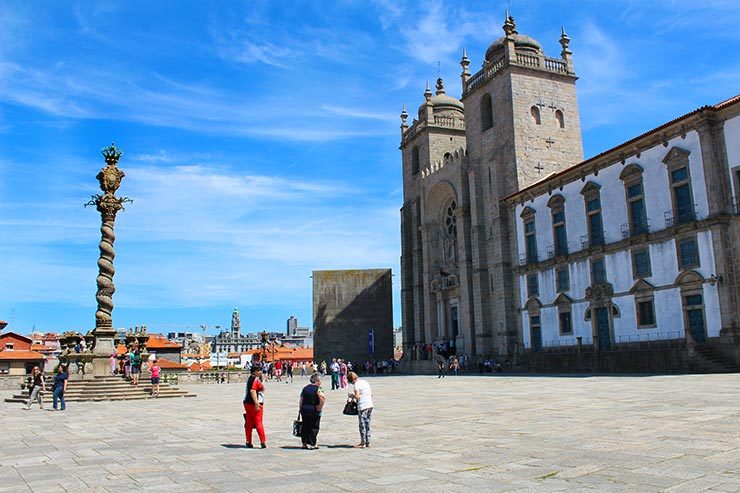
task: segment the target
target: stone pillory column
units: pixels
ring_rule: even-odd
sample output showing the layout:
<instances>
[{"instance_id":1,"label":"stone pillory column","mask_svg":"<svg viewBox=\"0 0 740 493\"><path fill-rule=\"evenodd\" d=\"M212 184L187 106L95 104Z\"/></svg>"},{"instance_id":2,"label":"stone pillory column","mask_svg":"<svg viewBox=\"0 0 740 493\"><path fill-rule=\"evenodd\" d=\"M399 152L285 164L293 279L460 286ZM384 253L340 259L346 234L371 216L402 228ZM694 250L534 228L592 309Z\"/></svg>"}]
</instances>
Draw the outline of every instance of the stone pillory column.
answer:
<instances>
[{"instance_id":1,"label":"stone pillory column","mask_svg":"<svg viewBox=\"0 0 740 493\"><path fill-rule=\"evenodd\" d=\"M107 165L95 176L100 183L101 194L95 194L85 206L94 205L101 215L101 240L99 244L100 256L98 260L97 292L96 296L97 302L96 321L93 333L95 337L93 352L96 357L94 363L94 375L106 375L110 372L107 358L115 349L114 341L116 333L112 321L112 313L114 306L112 297L115 292L115 286L113 280L115 272L113 263L115 256L114 243L115 239L114 225L117 212L124 209L123 204L133 201L126 197L117 197L115 194L125 174L116 166L123 152L112 145L101 150Z\"/></svg>"}]
</instances>

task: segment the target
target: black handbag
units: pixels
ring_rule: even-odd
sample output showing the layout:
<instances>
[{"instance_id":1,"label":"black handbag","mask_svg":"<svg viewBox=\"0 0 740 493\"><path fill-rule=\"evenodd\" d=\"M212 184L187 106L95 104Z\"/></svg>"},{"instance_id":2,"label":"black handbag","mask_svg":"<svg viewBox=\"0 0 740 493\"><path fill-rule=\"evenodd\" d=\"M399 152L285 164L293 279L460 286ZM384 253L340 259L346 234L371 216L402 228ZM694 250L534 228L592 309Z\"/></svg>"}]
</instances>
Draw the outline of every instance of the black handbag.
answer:
<instances>
[{"instance_id":1,"label":"black handbag","mask_svg":"<svg viewBox=\"0 0 740 493\"><path fill-rule=\"evenodd\" d=\"M302 435L302 431L303 425L300 414L299 414L297 419L293 421L293 436L297 437L301 437Z\"/></svg>"},{"instance_id":2,"label":"black handbag","mask_svg":"<svg viewBox=\"0 0 740 493\"><path fill-rule=\"evenodd\" d=\"M344 415L357 415L359 414L356 400L352 398L349 398L346 403L343 412Z\"/></svg>"}]
</instances>

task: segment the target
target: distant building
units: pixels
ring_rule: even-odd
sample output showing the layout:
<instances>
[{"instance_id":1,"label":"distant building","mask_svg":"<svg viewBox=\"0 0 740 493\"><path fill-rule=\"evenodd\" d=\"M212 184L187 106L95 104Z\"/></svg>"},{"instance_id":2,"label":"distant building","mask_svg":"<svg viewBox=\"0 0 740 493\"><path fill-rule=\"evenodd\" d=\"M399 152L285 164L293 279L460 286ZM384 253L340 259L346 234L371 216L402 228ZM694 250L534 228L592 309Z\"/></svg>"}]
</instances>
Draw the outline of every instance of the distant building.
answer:
<instances>
[{"instance_id":1,"label":"distant building","mask_svg":"<svg viewBox=\"0 0 740 493\"><path fill-rule=\"evenodd\" d=\"M13 332L8 332L0 336L0 374L13 375L23 375L31 373L34 366L39 365L43 371L43 366L45 358L43 354L37 351L31 351L32 339Z\"/></svg>"},{"instance_id":2,"label":"distant building","mask_svg":"<svg viewBox=\"0 0 740 493\"><path fill-rule=\"evenodd\" d=\"M169 340L163 336L159 335L150 335L147 344L147 349L150 353L154 353L159 360L165 359L175 363L181 363L181 359L182 345L174 341Z\"/></svg>"},{"instance_id":3,"label":"distant building","mask_svg":"<svg viewBox=\"0 0 740 493\"><path fill-rule=\"evenodd\" d=\"M313 271L313 282L314 351L317 361L328 360L334 356L357 362L363 362L370 359L383 359L393 356L392 295L391 269L370 269L368 270L349 270Z\"/></svg>"},{"instance_id":4,"label":"distant building","mask_svg":"<svg viewBox=\"0 0 740 493\"><path fill-rule=\"evenodd\" d=\"M212 339L211 347L213 353L227 353L242 352L258 348L261 342L259 334L249 334L245 335L241 334L240 316L237 308L235 308L232 317L231 329L227 331L222 331Z\"/></svg>"},{"instance_id":5,"label":"distant building","mask_svg":"<svg viewBox=\"0 0 740 493\"><path fill-rule=\"evenodd\" d=\"M286 335L290 335L294 334L298 326L298 319L291 315L287 321L287 330Z\"/></svg>"}]
</instances>

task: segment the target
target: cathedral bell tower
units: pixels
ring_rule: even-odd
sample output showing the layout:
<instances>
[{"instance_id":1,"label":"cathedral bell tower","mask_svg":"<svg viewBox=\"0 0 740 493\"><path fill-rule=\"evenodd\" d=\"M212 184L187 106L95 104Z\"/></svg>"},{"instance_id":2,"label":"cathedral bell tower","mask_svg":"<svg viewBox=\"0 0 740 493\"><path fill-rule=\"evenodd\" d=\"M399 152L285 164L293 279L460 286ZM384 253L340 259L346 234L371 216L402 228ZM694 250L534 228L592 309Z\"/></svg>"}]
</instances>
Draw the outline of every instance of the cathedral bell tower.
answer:
<instances>
[{"instance_id":1,"label":"cathedral bell tower","mask_svg":"<svg viewBox=\"0 0 740 493\"><path fill-rule=\"evenodd\" d=\"M465 51L461 60L462 100L465 106L466 134L470 181L476 187L470 194L480 198L471 209L471 223L479 226L484 234L475 264L480 266L474 278L474 291L480 293L480 302L474 304L474 320L477 348L489 348L492 355L509 356L519 338L512 270L518 260L513 258L512 233L515 220L500 202L502 198L557 172L581 162L583 155L581 132L575 85L576 77L569 47L570 39L563 28L560 39L562 49L560 58L547 58L538 40L518 32L514 19L507 13L502 27L504 35L495 40L486 51L482 68L475 75L469 72L470 61Z\"/></svg>"},{"instance_id":2,"label":"cathedral bell tower","mask_svg":"<svg viewBox=\"0 0 740 493\"><path fill-rule=\"evenodd\" d=\"M401 150L402 154L404 203L401 212L402 254L401 263L402 279L402 312L405 344L429 342L436 337L436 324L429 301L429 290L431 284L429 258L424 255L423 231L429 219L425 219L425 202L429 194L426 177L443 162L447 161L455 154L460 155L460 150L465 148L465 123L464 106L458 99L446 94L444 82L440 77L436 82L434 95L427 82L423 103L419 106L417 117L409 124L405 106L401 114Z\"/></svg>"}]
</instances>

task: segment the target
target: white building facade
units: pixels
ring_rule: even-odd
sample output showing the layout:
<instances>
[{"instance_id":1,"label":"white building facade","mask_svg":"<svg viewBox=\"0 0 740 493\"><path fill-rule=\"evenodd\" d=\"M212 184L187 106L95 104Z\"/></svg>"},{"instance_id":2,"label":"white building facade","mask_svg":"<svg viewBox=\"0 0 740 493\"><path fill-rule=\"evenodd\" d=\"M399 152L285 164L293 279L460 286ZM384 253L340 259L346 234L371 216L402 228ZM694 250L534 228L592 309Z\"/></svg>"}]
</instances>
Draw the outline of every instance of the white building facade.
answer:
<instances>
[{"instance_id":1,"label":"white building facade","mask_svg":"<svg viewBox=\"0 0 740 493\"><path fill-rule=\"evenodd\" d=\"M740 96L719 104L698 109L604 153L557 173L506 198L515 225L516 279L521 349L537 352L553 347L576 346L608 351L623 344L656 341L681 341L697 347L737 332L739 316L737 278L740 222L737 197L740 185Z\"/></svg>"}]
</instances>

